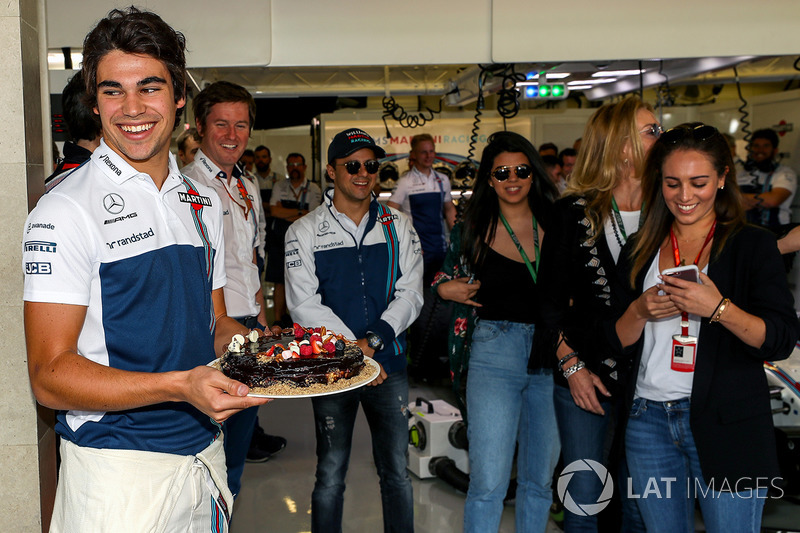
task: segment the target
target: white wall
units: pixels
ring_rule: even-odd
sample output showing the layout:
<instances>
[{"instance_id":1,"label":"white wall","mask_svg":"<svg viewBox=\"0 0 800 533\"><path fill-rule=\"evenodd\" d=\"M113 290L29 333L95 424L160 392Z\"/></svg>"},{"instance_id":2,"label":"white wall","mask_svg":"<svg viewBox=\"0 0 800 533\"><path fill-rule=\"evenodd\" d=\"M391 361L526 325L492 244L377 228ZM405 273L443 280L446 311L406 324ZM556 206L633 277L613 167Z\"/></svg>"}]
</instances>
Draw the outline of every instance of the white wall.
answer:
<instances>
[{"instance_id":1,"label":"white wall","mask_svg":"<svg viewBox=\"0 0 800 533\"><path fill-rule=\"evenodd\" d=\"M190 67L259 65L286 66L329 65L392 65L482 63L495 62L580 61L750 55L792 55L798 52L797 30L800 22L800 3L796 0L771 0L767 3L750 0L673 0L669 2L562 0L555 2L524 2L517 0L406 0L402 2L347 0L242 0L222 2L215 0L140 0L137 4L158 12L171 24L185 33L189 44ZM86 32L111 8L129 5L131 0L47 0L49 48L68 46L79 49Z\"/></svg>"}]
</instances>

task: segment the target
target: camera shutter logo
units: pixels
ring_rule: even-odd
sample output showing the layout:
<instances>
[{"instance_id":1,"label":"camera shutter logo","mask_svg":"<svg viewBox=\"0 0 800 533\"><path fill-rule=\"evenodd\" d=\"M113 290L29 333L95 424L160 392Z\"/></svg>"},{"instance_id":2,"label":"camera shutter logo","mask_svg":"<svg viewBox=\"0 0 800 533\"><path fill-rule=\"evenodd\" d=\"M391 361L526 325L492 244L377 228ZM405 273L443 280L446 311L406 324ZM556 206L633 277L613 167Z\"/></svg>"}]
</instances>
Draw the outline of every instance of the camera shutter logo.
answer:
<instances>
[{"instance_id":1,"label":"camera shutter logo","mask_svg":"<svg viewBox=\"0 0 800 533\"><path fill-rule=\"evenodd\" d=\"M574 514L581 516L591 516L595 515L601 511L610 503L614 489L614 483L606 468L601 464L593 460L587 459L583 459L572 462L563 469L559 477L557 484L557 493L565 508ZM603 485L603 488L598 498L597 502L575 502L567 490L570 481L575 473L584 471L592 472L597 475Z\"/></svg>"}]
</instances>

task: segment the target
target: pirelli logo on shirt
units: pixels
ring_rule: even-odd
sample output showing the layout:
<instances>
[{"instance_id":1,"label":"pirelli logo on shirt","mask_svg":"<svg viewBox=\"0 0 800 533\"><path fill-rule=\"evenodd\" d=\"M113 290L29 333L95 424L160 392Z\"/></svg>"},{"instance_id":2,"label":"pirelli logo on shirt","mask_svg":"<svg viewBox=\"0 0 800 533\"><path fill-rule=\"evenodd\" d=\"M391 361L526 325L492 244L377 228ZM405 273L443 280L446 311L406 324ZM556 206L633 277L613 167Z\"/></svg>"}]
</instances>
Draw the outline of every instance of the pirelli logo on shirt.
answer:
<instances>
[{"instance_id":1,"label":"pirelli logo on shirt","mask_svg":"<svg viewBox=\"0 0 800 533\"><path fill-rule=\"evenodd\" d=\"M26 241L24 244L24 252L38 252L53 253L57 253L57 243L53 242L39 241Z\"/></svg>"},{"instance_id":2,"label":"pirelli logo on shirt","mask_svg":"<svg viewBox=\"0 0 800 533\"><path fill-rule=\"evenodd\" d=\"M178 196L180 201L184 203L199 204L205 206L211 207L212 203L210 198L205 196L201 196L198 194L193 194L182 192L178 192Z\"/></svg>"}]
</instances>

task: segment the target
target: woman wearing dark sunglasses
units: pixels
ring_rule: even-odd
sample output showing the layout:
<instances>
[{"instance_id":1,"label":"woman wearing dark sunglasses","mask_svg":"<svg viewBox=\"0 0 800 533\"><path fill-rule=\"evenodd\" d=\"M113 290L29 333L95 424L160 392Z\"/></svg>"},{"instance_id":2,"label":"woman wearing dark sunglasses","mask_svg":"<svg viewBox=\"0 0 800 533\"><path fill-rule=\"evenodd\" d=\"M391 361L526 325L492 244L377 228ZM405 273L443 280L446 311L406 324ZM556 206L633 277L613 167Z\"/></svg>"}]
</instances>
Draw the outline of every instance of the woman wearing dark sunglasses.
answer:
<instances>
[{"instance_id":1,"label":"woman wearing dark sunglasses","mask_svg":"<svg viewBox=\"0 0 800 533\"><path fill-rule=\"evenodd\" d=\"M463 223L454 227L449 250L442 270L433 283L439 296L458 303L451 335L463 342L450 345L453 362L469 351L469 370L466 389L468 420L470 483L465 506L464 527L465 532L485 533L498 530L514 457L515 445L519 444L517 463L516 530L529 532L544 531L552 501L551 480L559 449L552 395L551 365L532 347L534 328L538 318L536 273L539 263L539 244L550 221L551 204L556 195L555 187L546 174L535 148L522 136L507 131L491 135L482 156L471 199L465 211ZM472 328L464 309L474 310L478 318L469 345L468 338ZM533 359L532 370L528 371L529 359Z\"/></svg>"},{"instance_id":2,"label":"woman wearing dark sunglasses","mask_svg":"<svg viewBox=\"0 0 800 533\"><path fill-rule=\"evenodd\" d=\"M646 155L662 131L651 107L634 96L600 107L586 124L581 148L564 197L555 204L555 222L545 238L541 275L542 319L546 328L540 328L536 336L548 336L549 356L556 369L554 397L565 468L579 460L590 460L617 478L620 445L609 455L606 441L614 435L616 415L623 407L623 381L629 373L625 361L617 361L603 331L603 319L611 316L620 291L614 274L620 250L628 238L638 230L642 203L640 178ZM582 507L608 499L600 496L605 486L595 470L579 469L573 473L567 488L574 504L565 505L565 528L567 532L596 532L600 521L610 530L609 523L619 521L619 509L612 505L605 514L581 512ZM643 531L635 504L626 500L622 513L626 531Z\"/></svg>"},{"instance_id":3,"label":"woman wearing dark sunglasses","mask_svg":"<svg viewBox=\"0 0 800 533\"><path fill-rule=\"evenodd\" d=\"M655 144L644 168L643 195L647 209L643 226L623 252L619 270L632 289L629 295L632 302L615 326L621 345L634 353L636 375L629 392L631 404L625 439L632 492L640 496L638 501L648 532L694 532L694 500L698 498L707 532L758 532L766 491L778 486L779 475L768 389L762 361L788 358L800 332L781 259L770 232L746 224L730 151L723 136L714 128L694 122L667 131ZM665 269L687 264L698 282L664 274Z\"/></svg>"}]
</instances>

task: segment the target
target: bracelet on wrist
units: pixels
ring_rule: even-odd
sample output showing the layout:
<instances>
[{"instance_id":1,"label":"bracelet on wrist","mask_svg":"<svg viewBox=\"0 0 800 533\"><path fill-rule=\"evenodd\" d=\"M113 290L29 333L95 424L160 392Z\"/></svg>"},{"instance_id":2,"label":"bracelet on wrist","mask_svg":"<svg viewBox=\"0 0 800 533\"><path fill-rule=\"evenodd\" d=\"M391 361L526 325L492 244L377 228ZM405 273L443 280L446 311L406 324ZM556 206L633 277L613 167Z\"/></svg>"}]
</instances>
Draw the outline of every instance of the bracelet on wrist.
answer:
<instances>
[{"instance_id":1,"label":"bracelet on wrist","mask_svg":"<svg viewBox=\"0 0 800 533\"><path fill-rule=\"evenodd\" d=\"M572 375L585 367L585 363L579 359L574 365L563 371L563 375L566 380Z\"/></svg>"},{"instance_id":2,"label":"bracelet on wrist","mask_svg":"<svg viewBox=\"0 0 800 533\"><path fill-rule=\"evenodd\" d=\"M717 307L713 315L709 320L710 323L714 323L719 322L723 314L731 302L729 298L724 298Z\"/></svg>"},{"instance_id":3,"label":"bracelet on wrist","mask_svg":"<svg viewBox=\"0 0 800 533\"><path fill-rule=\"evenodd\" d=\"M574 351L569 353L563 357L559 360L558 365L559 370L563 371L563 365L570 360L578 356L578 352Z\"/></svg>"}]
</instances>

